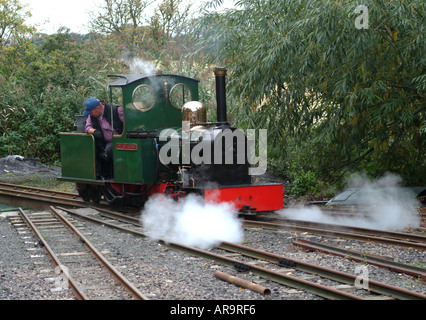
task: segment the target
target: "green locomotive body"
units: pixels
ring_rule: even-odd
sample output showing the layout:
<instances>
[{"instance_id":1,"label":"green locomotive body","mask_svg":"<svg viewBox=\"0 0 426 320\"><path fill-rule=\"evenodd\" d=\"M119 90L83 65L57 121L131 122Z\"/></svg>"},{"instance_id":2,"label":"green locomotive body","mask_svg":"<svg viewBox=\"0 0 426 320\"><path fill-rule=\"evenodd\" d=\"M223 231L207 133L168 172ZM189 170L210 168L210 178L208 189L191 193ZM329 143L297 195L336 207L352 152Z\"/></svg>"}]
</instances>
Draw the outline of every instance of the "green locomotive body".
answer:
<instances>
[{"instance_id":1,"label":"green locomotive body","mask_svg":"<svg viewBox=\"0 0 426 320\"><path fill-rule=\"evenodd\" d=\"M86 117L76 116L76 131L60 134L62 174L61 180L75 182L79 193L85 201L99 202L103 198L110 203L120 205L142 206L149 197L155 194L161 194L178 200L190 193L196 193L204 197L205 201L230 202L234 203L236 210L257 211L277 210L283 207L283 186L279 184L261 185L253 185L245 150L247 139L243 134L243 154L239 153L233 140L237 129L231 128L226 118L225 69L215 69L218 122L206 123L206 110L199 101L199 80L177 75L168 75L158 74L148 75L132 74L107 76L114 79L109 85L110 97L120 97L108 103L121 106L123 110L123 132L112 137L113 156L111 166L111 176L105 179L100 173L99 167L103 165L97 155L95 138L90 134L86 134L84 129ZM231 133L230 146L216 150L216 137L225 131ZM206 163L185 158L194 149ZM175 157L173 161L163 161L173 151ZM247 161L228 164L228 160L243 159ZM208 147L212 147L213 153L207 157ZM226 162L213 163L213 160L221 160L226 158Z\"/></svg>"},{"instance_id":2,"label":"green locomotive body","mask_svg":"<svg viewBox=\"0 0 426 320\"><path fill-rule=\"evenodd\" d=\"M121 92L122 101L110 101L123 107L124 129L122 135L113 137L113 180L118 183L139 184L152 184L155 180L157 162L157 137L163 128L181 128L182 122L181 108L187 101L198 101L198 80L175 75L118 75L109 77L118 79L109 84L110 91L117 87ZM84 125L77 132L65 133L60 133L62 172L61 180L73 181L79 183L90 183L99 184L104 183L97 178L96 169L95 143L93 137L84 133ZM140 138L132 138L132 132L134 136ZM86 121L81 117L80 121Z\"/></svg>"}]
</instances>

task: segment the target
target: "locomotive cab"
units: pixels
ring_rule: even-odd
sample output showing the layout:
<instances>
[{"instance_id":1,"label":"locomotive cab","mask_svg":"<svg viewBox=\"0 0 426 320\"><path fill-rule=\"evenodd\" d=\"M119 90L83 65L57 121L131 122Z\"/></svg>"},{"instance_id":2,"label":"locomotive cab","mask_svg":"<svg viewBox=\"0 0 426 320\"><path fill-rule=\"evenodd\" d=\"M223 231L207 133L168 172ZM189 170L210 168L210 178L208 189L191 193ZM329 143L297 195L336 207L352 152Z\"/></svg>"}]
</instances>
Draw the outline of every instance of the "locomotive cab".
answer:
<instances>
[{"instance_id":1,"label":"locomotive cab","mask_svg":"<svg viewBox=\"0 0 426 320\"><path fill-rule=\"evenodd\" d=\"M106 181L99 175L100 160L97 158L95 142L93 136L84 132L85 117L80 115L76 116L76 131L60 134L62 173L61 180L76 182L78 190L85 200L98 200L106 188L112 194L116 193L114 189L121 189L127 184L131 185L131 191L142 190L154 184L160 176L172 176L177 174L159 164L158 153L158 136L160 131L165 128L181 128L182 114L181 109L186 102L198 100L198 80L182 76L157 74L153 75L127 74L129 75L109 75L108 78L116 79L109 84L110 93L118 88L122 101L110 101L123 108L123 133L118 136L113 136L112 178Z\"/></svg>"},{"instance_id":2,"label":"locomotive cab","mask_svg":"<svg viewBox=\"0 0 426 320\"><path fill-rule=\"evenodd\" d=\"M162 175L165 168L159 163L158 150L158 136L163 128L181 128L182 116L181 111L182 107L187 101L198 100L198 80L175 75L160 75L148 76L132 75L108 76L118 78L110 84L110 88L121 88L123 96L124 129L122 135L113 138L114 164L114 178L116 182L126 183L152 184L158 179L158 175Z\"/></svg>"}]
</instances>

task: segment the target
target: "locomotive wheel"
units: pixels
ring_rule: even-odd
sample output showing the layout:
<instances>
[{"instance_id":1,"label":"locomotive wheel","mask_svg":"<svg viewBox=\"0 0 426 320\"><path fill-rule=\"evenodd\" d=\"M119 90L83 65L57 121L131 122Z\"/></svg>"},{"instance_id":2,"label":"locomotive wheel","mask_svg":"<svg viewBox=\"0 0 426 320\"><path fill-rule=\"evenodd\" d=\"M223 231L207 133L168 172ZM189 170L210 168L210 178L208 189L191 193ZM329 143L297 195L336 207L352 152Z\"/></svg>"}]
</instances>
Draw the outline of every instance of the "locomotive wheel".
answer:
<instances>
[{"instance_id":1,"label":"locomotive wheel","mask_svg":"<svg viewBox=\"0 0 426 320\"><path fill-rule=\"evenodd\" d=\"M79 194L85 202L89 202L91 201L96 204L100 204L99 203L101 199L101 194L99 188L95 186L88 184L76 184L76 188Z\"/></svg>"},{"instance_id":2,"label":"locomotive wheel","mask_svg":"<svg viewBox=\"0 0 426 320\"><path fill-rule=\"evenodd\" d=\"M88 193L89 193L90 200L95 204L99 204L101 199L101 193L98 187L89 187Z\"/></svg>"},{"instance_id":3,"label":"locomotive wheel","mask_svg":"<svg viewBox=\"0 0 426 320\"><path fill-rule=\"evenodd\" d=\"M76 186L76 188L79 194L82 198L84 202L90 202L91 197L90 197L88 185L87 184L83 184L77 183Z\"/></svg>"}]
</instances>

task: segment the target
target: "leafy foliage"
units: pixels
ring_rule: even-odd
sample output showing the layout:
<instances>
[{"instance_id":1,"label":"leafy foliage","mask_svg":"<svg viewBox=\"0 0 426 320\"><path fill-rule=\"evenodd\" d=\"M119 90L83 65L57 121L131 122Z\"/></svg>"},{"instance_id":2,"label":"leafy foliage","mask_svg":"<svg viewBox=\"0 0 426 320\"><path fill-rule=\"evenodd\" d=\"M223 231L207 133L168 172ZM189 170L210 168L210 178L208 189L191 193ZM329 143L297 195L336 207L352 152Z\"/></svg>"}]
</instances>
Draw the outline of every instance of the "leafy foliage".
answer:
<instances>
[{"instance_id":1,"label":"leafy foliage","mask_svg":"<svg viewBox=\"0 0 426 320\"><path fill-rule=\"evenodd\" d=\"M13 44L19 43L24 40L26 36L31 34L35 30L31 27L26 26L24 22L27 17L32 15L28 12L24 12L25 7L20 4L19 0L0 0L0 50L5 46Z\"/></svg>"},{"instance_id":2,"label":"leafy foliage","mask_svg":"<svg viewBox=\"0 0 426 320\"><path fill-rule=\"evenodd\" d=\"M229 70L227 79L229 118L239 128L268 128L268 164L270 169L290 181L292 195L313 194L326 194L328 185L340 183L347 174L362 170L376 178L388 171L400 174L411 185L425 183L426 118L426 57L426 3L421 0L364 0L363 4L368 10L367 28L357 28L356 23L363 13L356 10L360 3L352 0L279 0L237 0L235 9L217 13L216 8L222 0L210 0L201 17L193 20L183 0L162 0L151 17L147 15L147 0L106 0L93 17L92 33L78 36L63 28L53 35L36 34L34 29L24 25L29 15L17 0L0 1L0 19L5 22L0 29L0 155L19 154L29 157L38 157L45 162L59 162L59 132L73 130L75 114L81 114L85 98L93 96L108 100L107 74L130 73L130 61L135 58L151 61L165 73L176 73L200 79L201 101L209 107L209 120L215 120L215 94L212 67L223 66Z\"/></svg>"},{"instance_id":3,"label":"leafy foliage","mask_svg":"<svg viewBox=\"0 0 426 320\"><path fill-rule=\"evenodd\" d=\"M360 14L356 12L358 1L264 0L240 0L237 9L229 10L224 14L212 13L204 17L202 27L197 31L204 36L201 45L212 63L226 64L232 73L229 83L231 98L239 104L234 108L237 124L269 129L269 142L278 146L285 144L290 136L300 142L309 138L317 149L311 149L312 157L318 164L319 172L341 175L341 170L358 170L363 168L375 176L391 171L400 173L411 183L425 183L425 156L426 34L425 1L386 1L376 0L362 2L368 10L368 28L359 30L354 23Z\"/></svg>"},{"instance_id":4,"label":"leafy foliage","mask_svg":"<svg viewBox=\"0 0 426 320\"><path fill-rule=\"evenodd\" d=\"M152 60L163 68L165 72L184 74L195 77L205 73L205 63L196 64L190 59L179 59L188 52L189 35L176 36L183 33L183 26L189 26L191 22L185 23L188 18L188 7L181 8L181 0L163 0L156 12L163 14L157 25L149 26L143 24L150 19L143 12L149 2L140 0L106 1L94 17L93 32L87 35L77 35L62 27L53 35L34 34L30 38L27 33L34 30L25 26L25 15L18 0L12 1L0 1L0 16L14 17L15 21L9 20L8 30L11 35L0 49L0 156L11 154L18 154L28 157L40 158L44 162L51 163L59 161L59 133L74 130L74 116L82 112L85 99L92 96L105 100L109 99L107 88L108 74L130 73L130 61L135 57ZM154 28L158 28L157 33L162 40L153 38ZM11 33L12 29L18 32Z\"/></svg>"}]
</instances>

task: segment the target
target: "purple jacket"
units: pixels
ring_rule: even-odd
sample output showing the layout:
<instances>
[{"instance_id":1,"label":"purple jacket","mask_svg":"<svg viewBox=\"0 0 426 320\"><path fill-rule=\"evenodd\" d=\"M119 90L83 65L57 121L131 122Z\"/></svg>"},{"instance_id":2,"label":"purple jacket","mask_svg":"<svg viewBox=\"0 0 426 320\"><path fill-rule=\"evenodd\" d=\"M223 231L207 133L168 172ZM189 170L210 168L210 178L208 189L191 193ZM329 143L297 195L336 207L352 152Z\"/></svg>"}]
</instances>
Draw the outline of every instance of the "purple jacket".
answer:
<instances>
[{"instance_id":1,"label":"purple jacket","mask_svg":"<svg viewBox=\"0 0 426 320\"><path fill-rule=\"evenodd\" d=\"M107 143L112 141L112 128L108 121L107 121L103 115L98 118L101 125L102 131L103 131L104 139ZM87 133L89 129L93 128L91 120L91 116L88 116L87 120L86 121L85 132ZM119 106L117 110L118 111L119 117L121 121L125 121L123 119L123 109ZM114 127L114 135L119 135L119 134Z\"/></svg>"}]
</instances>

